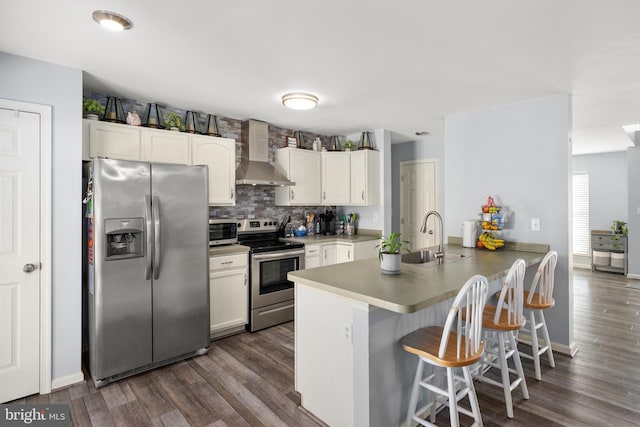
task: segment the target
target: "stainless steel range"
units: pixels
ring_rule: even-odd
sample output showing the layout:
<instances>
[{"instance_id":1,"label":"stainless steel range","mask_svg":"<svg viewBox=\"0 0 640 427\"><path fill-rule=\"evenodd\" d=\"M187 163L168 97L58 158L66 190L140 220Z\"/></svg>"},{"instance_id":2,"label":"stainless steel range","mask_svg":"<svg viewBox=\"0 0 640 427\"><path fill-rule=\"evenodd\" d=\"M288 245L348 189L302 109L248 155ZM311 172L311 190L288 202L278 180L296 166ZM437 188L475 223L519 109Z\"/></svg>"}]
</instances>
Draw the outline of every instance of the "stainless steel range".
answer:
<instances>
[{"instance_id":1,"label":"stainless steel range","mask_svg":"<svg viewBox=\"0 0 640 427\"><path fill-rule=\"evenodd\" d=\"M238 243L250 247L250 320L249 327L252 332L282 323L293 320L294 316L294 284L287 279L287 272L304 269L304 244L278 241L278 222L273 219L251 219L239 221L238 232Z\"/></svg>"}]
</instances>

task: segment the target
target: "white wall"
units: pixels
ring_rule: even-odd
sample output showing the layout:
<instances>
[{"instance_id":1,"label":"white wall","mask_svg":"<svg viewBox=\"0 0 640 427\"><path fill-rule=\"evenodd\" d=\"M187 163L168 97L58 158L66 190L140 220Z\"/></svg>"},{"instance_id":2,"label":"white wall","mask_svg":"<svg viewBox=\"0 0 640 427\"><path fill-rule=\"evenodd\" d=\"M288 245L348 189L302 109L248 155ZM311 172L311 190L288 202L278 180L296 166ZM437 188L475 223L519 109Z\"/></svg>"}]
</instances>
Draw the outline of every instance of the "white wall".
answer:
<instances>
[{"instance_id":1,"label":"white wall","mask_svg":"<svg viewBox=\"0 0 640 427\"><path fill-rule=\"evenodd\" d=\"M52 248L52 379L81 374L81 216L80 203L82 191L81 184L81 133L82 71L0 52L0 97L3 98L52 106Z\"/></svg>"},{"instance_id":2,"label":"white wall","mask_svg":"<svg viewBox=\"0 0 640 427\"><path fill-rule=\"evenodd\" d=\"M638 184L640 181L640 147L632 147L627 150L628 201L628 271L629 275L635 278L640 278L640 215L638 214L640 207L640 192Z\"/></svg>"},{"instance_id":3,"label":"white wall","mask_svg":"<svg viewBox=\"0 0 640 427\"><path fill-rule=\"evenodd\" d=\"M573 156L572 162L573 172L585 172L589 174L589 212L591 229L610 230L613 219L628 222L627 155L626 151L618 152Z\"/></svg>"},{"instance_id":4,"label":"white wall","mask_svg":"<svg viewBox=\"0 0 640 427\"><path fill-rule=\"evenodd\" d=\"M570 263L569 256L571 235L570 220L571 149L570 144L571 114L571 99L569 95L561 94L497 107L485 110L445 117L445 235L460 235L460 224L465 220L476 216L489 194L512 212L504 235L507 240L537 243L547 243L559 254L554 295L557 305L546 314L552 341L568 346L573 345ZM541 218L541 232L531 232L530 218Z\"/></svg>"},{"instance_id":5,"label":"white wall","mask_svg":"<svg viewBox=\"0 0 640 427\"><path fill-rule=\"evenodd\" d=\"M400 165L402 161L436 159L437 161L437 205L441 214L444 216L444 138L433 136L420 141L415 141L403 143L393 144L391 148L392 160L392 231L396 232L400 232Z\"/></svg>"}]
</instances>

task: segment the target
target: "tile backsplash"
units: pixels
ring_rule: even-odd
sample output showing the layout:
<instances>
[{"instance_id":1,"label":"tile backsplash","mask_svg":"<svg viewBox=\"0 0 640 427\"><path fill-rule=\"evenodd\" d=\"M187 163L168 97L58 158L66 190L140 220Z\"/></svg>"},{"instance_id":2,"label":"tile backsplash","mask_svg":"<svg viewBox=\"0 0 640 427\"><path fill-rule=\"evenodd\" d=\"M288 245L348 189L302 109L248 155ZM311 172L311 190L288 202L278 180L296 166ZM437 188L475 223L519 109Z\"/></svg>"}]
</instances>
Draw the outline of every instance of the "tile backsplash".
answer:
<instances>
[{"instance_id":1,"label":"tile backsplash","mask_svg":"<svg viewBox=\"0 0 640 427\"><path fill-rule=\"evenodd\" d=\"M279 221L291 216L292 222L300 224L304 222L305 212L322 213L327 209L336 210L336 206L315 206L295 207L275 206L275 187L261 186L236 186L236 207L210 207L210 216L221 217L235 217L239 219L254 218L273 218ZM242 120L220 116L213 112L199 113L200 126L204 127L207 114L216 114L218 121L219 133L224 137L236 140L236 167L238 167L243 156L247 157L247 152L240 138ZM275 164L275 157L277 148L286 147L286 136L293 136L295 129L287 129L274 126L269 124L269 160L271 164ZM120 97L125 113L135 111L141 116L148 102L141 100L134 100ZM306 149L311 149L313 142L316 137L320 138L323 147L328 147L331 137L303 131ZM187 109L170 106L162 106L161 110L164 116L170 111L176 112L184 120ZM85 92L83 97L95 99L105 105L108 95L92 92Z\"/></svg>"}]
</instances>

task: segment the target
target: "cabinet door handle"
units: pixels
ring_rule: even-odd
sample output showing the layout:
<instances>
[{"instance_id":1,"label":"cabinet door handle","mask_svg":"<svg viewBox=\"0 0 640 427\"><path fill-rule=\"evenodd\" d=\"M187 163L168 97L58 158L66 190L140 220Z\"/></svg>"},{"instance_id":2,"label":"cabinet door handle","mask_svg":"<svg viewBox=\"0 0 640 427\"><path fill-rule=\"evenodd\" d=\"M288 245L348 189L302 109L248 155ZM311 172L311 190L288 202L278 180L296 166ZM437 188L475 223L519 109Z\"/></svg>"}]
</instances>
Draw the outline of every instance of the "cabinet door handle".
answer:
<instances>
[{"instance_id":1,"label":"cabinet door handle","mask_svg":"<svg viewBox=\"0 0 640 427\"><path fill-rule=\"evenodd\" d=\"M351 260L350 250L349 248L347 256L348 260Z\"/></svg>"},{"instance_id":2,"label":"cabinet door handle","mask_svg":"<svg viewBox=\"0 0 640 427\"><path fill-rule=\"evenodd\" d=\"M245 288L247 286L248 278L247 274L245 272L244 275L244 284Z\"/></svg>"},{"instance_id":3,"label":"cabinet door handle","mask_svg":"<svg viewBox=\"0 0 640 427\"><path fill-rule=\"evenodd\" d=\"M234 197L234 191L235 190L231 189L230 198L233 199Z\"/></svg>"},{"instance_id":4,"label":"cabinet door handle","mask_svg":"<svg viewBox=\"0 0 640 427\"><path fill-rule=\"evenodd\" d=\"M291 193L291 200L294 200L294 192L292 189L290 195Z\"/></svg>"},{"instance_id":5,"label":"cabinet door handle","mask_svg":"<svg viewBox=\"0 0 640 427\"><path fill-rule=\"evenodd\" d=\"M361 195L363 201L364 200L365 200L364 194L364 190L362 190L362 197Z\"/></svg>"},{"instance_id":6,"label":"cabinet door handle","mask_svg":"<svg viewBox=\"0 0 640 427\"><path fill-rule=\"evenodd\" d=\"M326 200L326 192L323 192L323 200Z\"/></svg>"}]
</instances>

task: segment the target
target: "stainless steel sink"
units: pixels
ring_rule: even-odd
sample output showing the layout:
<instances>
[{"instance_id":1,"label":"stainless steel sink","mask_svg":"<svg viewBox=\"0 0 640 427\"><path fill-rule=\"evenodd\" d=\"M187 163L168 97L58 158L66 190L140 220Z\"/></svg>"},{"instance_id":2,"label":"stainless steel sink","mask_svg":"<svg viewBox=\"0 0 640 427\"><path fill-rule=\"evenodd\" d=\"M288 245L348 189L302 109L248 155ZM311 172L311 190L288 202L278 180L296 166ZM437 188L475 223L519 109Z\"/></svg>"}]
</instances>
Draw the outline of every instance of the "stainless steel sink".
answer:
<instances>
[{"instance_id":1,"label":"stainless steel sink","mask_svg":"<svg viewBox=\"0 0 640 427\"><path fill-rule=\"evenodd\" d=\"M421 264L432 263L434 264L459 260L466 256L462 254L448 253L449 252L443 254L445 255L441 258L436 258L436 250L420 250L414 252L402 255L401 260L402 263L415 264Z\"/></svg>"}]
</instances>

